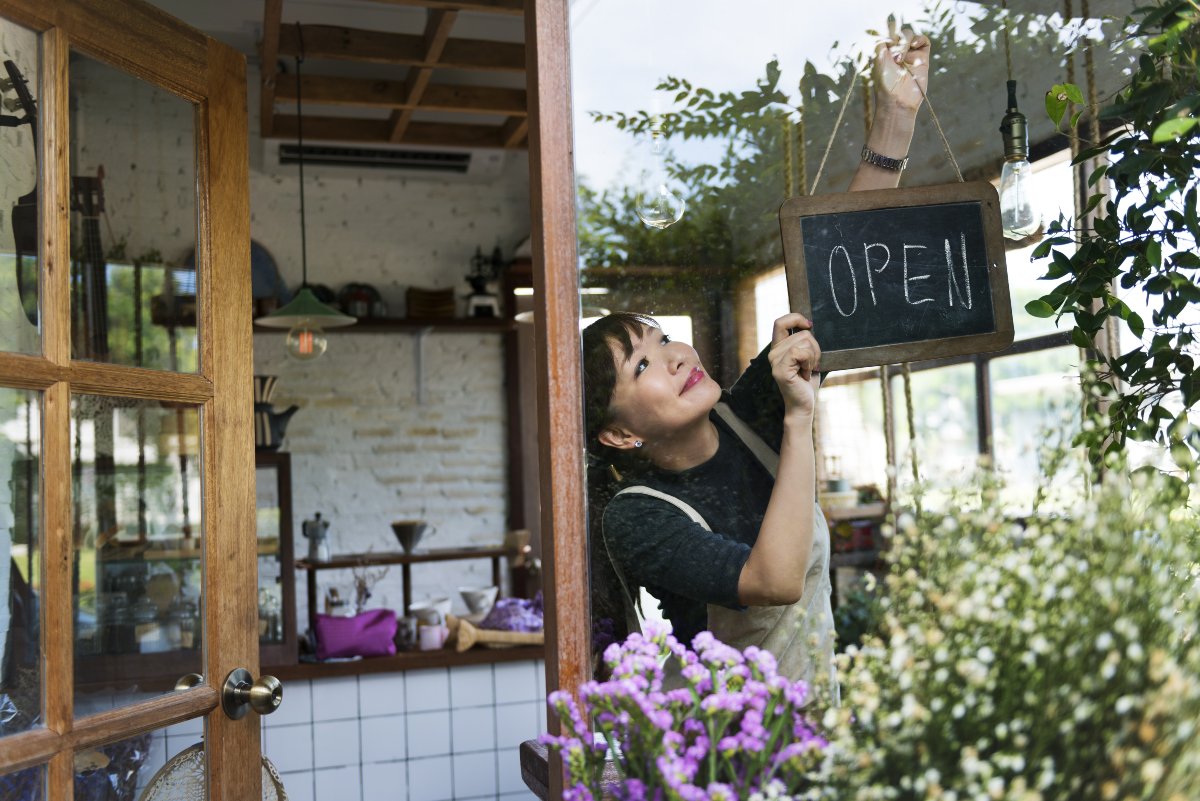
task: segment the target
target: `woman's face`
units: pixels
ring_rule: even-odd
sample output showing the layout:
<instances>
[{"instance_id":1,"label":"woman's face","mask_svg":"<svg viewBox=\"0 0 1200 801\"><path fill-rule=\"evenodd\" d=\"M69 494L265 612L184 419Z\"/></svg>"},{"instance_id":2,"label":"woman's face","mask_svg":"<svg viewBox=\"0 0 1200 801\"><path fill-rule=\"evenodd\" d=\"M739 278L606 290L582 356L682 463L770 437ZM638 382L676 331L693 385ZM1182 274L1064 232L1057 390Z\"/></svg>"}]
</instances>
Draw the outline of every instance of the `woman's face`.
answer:
<instances>
[{"instance_id":1,"label":"woman's face","mask_svg":"<svg viewBox=\"0 0 1200 801\"><path fill-rule=\"evenodd\" d=\"M620 345L611 343L617 378L610 407L612 412L610 431L601 434L602 441L615 447L630 447L638 438L649 445L664 443L680 435L705 418L720 398L721 389L702 367L697 352L688 344L672 341L657 328L645 326L641 337L632 336L633 352L627 360ZM605 441L605 434L625 434L628 441Z\"/></svg>"}]
</instances>

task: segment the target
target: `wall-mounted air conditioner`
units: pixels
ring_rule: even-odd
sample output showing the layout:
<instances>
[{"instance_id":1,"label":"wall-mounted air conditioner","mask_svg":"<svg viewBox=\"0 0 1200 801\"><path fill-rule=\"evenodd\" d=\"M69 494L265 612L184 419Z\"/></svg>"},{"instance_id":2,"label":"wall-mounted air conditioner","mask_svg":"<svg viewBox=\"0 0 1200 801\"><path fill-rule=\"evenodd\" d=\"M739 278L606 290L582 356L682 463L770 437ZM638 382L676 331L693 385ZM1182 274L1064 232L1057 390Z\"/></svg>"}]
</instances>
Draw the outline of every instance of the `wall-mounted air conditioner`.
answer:
<instances>
[{"instance_id":1,"label":"wall-mounted air conditioner","mask_svg":"<svg viewBox=\"0 0 1200 801\"><path fill-rule=\"evenodd\" d=\"M306 174L351 177L401 177L412 180L490 182L499 178L507 161L507 152L501 149L447 149L332 142L304 142L303 157ZM263 140L263 171L270 174L296 174L299 148L295 141Z\"/></svg>"}]
</instances>

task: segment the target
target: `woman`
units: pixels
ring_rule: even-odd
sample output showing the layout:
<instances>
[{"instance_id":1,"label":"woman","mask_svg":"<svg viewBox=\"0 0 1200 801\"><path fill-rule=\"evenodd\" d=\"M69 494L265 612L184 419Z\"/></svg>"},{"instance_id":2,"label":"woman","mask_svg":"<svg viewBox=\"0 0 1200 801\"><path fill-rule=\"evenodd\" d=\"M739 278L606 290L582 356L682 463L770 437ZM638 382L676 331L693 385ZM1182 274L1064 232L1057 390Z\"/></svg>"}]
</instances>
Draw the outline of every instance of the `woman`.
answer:
<instances>
[{"instance_id":1,"label":"woman","mask_svg":"<svg viewBox=\"0 0 1200 801\"><path fill-rule=\"evenodd\" d=\"M593 525L594 565L612 569L622 590L623 614L607 611L616 620L627 620L639 585L650 591L683 643L705 628L727 643L742 648L752 644L772 650L785 674L836 690L832 672L834 636L830 599L828 527L815 502L813 422L819 378L820 349L812 323L796 313L775 320L771 345L757 357L730 390L725 393L704 369L694 348L665 337L651 317L623 312L599 319L583 333L590 496L599 525ZM928 73L929 39L908 34L880 44L875 60L876 116L851 190L895 187L908 150Z\"/></svg>"}]
</instances>

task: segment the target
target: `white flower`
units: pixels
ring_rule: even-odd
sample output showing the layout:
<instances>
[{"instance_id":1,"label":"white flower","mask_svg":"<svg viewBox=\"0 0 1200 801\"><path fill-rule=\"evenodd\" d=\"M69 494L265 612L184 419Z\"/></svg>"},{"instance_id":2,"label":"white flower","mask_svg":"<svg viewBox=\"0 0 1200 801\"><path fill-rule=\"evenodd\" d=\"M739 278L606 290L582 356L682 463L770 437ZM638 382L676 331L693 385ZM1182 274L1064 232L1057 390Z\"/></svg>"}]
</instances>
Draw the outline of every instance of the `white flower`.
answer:
<instances>
[{"instance_id":1,"label":"white flower","mask_svg":"<svg viewBox=\"0 0 1200 801\"><path fill-rule=\"evenodd\" d=\"M1096 637L1095 646L1098 651L1107 651L1111 649L1113 644L1113 638L1109 632L1103 632Z\"/></svg>"}]
</instances>

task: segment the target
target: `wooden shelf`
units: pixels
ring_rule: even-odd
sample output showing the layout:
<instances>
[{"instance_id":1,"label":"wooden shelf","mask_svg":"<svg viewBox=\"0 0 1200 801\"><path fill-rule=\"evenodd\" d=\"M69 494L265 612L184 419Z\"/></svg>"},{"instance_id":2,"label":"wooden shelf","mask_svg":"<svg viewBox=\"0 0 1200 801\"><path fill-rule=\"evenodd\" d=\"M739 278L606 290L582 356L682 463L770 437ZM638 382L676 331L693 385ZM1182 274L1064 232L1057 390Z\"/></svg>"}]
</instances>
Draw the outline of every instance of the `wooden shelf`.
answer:
<instances>
[{"instance_id":1,"label":"wooden shelf","mask_svg":"<svg viewBox=\"0 0 1200 801\"><path fill-rule=\"evenodd\" d=\"M298 559L294 562L295 569L306 571L306 583L308 594L308 613L310 630L315 631L318 609L317 573L322 570L349 569L366 566L389 565L401 565L403 602L401 614L407 615L412 604L412 588L411 565L421 563L475 559L490 559L492 571L492 585L501 586L500 559L506 557L511 559L517 555L516 548L504 545L422 550L413 553L397 552L372 552L333 555L329 560L321 561Z\"/></svg>"},{"instance_id":2,"label":"wooden shelf","mask_svg":"<svg viewBox=\"0 0 1200 801\"><path fill-rule=\"evenodd\" d=\"M328 561L311 561L307 559L296 559L295 568L301 570L343 569L374 565L412 564L417 563L482 558L512 557L516 555L515 549L502 545L497 546L485 546L423 550L412 553L398 552L373 552L333 555Z\"/></svg>"},{"instance_id":3,"label":"wooden shelf","mask_svg":"<svg viewBox=\"0 0 1200 801\"><path fill-rule=\"evenodd\" d=\"M353 675L517 661L545 658L545 650L543 645L524 645L507 648L475 647L463 652L458 652L452 649L442 649L427 651L407 651L391 656L332 662L304 662L282 665L267 665L261 670L284 681L327 678Z\"/></svg>"},{"instance_id":4,"label":"wooden shelf","mask_svg":"<svg viewBox=\"0 0 1200 801\"><path fill-rule=\"evenodd\" d=\"M546 652L543 645L525 645L506 648L474 647L462 653L448 648L429 651L405 651L392 656L330 662L295 662L295 651L291 652L290 661L280 661L281 654L269 652L267 644L260 645L262 672L275 676L283 681L330 678L354 675L543 659ZM201 650L178 650L153 654L132 654L79 656L76 665L76 683L79 690L127 689L134 684L142 692L170 692L179 677L190 672L203 672L203 659Z\"/></svg>"},{"instance_id":5,"label":"wooden shelf","mask_svg":"<svg viewBox=\"0 0 1200 801\"><path fill-rule=\"evenodd\" d=\"M129 545L107 546L99 550L98 557L105 562L118 561L156 561L179 560L198 560L204 555L201 540L197 537L195 548L157 548L146 545ZM258 556L274 556L279 554L279 544L276 540L258 542Z\"/></svg>"},{"instance_id":6,"label":"wooden shelf","mask_svg":"<svg viewBox=\"0 0 1200 801\"><path fill-rule=\"evenodd\" d=\"M325 334L358 333L417 333L425 330L440 333L502 333L515 330L516 324L513 320L502 318L438 318L420 319L398 318L362 318L353 325L325 330ZM262 326L255 323L254 333L286 333L286 329Z\"/></svg>"}]
</instances>

